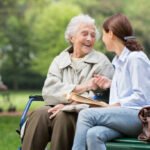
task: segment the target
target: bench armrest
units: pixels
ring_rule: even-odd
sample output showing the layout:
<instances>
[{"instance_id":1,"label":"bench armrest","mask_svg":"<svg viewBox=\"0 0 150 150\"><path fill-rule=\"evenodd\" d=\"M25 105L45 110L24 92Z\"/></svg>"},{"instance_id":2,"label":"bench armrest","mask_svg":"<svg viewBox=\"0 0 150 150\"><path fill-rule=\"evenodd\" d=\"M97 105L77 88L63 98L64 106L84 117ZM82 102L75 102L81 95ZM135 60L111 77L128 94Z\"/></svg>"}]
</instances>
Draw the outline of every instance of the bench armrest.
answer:
<instances>
[{"instance_id":1,"label":"bench armrest","mask_svg":"<svg viewBox=\"0 0 150 150\"><path fill-rule=\"evenodd\" d=\"M20 124L20 130L21 128L24 123L26 119L27 113L29 109L32 102L35 101L44 101L43 97L38 95L34 95L36 96L29 96L29 100L26 105L21 117Z\"/></svg>"}]
</instances>

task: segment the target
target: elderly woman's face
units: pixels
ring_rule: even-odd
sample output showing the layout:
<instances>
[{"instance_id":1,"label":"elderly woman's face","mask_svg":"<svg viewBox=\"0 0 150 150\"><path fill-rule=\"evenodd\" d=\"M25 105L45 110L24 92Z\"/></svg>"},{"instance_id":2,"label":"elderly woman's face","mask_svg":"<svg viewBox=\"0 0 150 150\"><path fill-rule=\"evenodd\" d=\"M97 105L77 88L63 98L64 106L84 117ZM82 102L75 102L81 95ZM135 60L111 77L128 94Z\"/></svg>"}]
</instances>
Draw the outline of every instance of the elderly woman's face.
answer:
<instances>
[{"instance_id":1,"label":"elderly woman's face","mask_svg":"<svg viewBox=\"0 0 150 150\"><path fill-rule=\"evenodd\" d=\"M85 24L81 24L78 28L77 32L75 34L71 39L71 41L73 44L74 52L80 53L79 55L82 57L89 53L93 48L96 38L96 36L95 27L92 25Z\"/></svg>"}]
</instances>

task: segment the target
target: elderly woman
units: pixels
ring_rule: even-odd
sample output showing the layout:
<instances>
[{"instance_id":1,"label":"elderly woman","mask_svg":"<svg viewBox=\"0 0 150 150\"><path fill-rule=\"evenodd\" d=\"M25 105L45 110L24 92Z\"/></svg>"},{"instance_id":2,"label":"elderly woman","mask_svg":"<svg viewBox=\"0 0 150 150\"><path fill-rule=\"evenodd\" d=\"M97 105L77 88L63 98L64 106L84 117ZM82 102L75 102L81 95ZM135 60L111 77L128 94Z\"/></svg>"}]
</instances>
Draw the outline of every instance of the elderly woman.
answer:
<instances>
[{"instance_id":1,"label":"elderly woman","mask_svg":"<svg viewBox=\"0 0 150 150\"><path fill-rule=\"evenodd\" d=\"M66 40L70 43L70 47L66 49L57 56L53 61L49 69L45 82L42 93L47 106L35 111L30 115L27 123L26 130L23 141L22 149L25 150L44 150L44 149L49 141L51 142L51 150L71 150L72 145L74 136L76 121L77 117L77 113L73 112L70 113L61 111L66 105L70 103L65 96L71 92L75 92L84 96L91 97L100 92L97 85L93 82L96 75L102 75L112 79L113 72L113 68L110 62L105 55L101 53L94 50L93 47L97 37L98 37L98 34L94 19L93 19L87 15L80 15L72 18L66 30L65 35Z\"/></svg>"}]
</instances>

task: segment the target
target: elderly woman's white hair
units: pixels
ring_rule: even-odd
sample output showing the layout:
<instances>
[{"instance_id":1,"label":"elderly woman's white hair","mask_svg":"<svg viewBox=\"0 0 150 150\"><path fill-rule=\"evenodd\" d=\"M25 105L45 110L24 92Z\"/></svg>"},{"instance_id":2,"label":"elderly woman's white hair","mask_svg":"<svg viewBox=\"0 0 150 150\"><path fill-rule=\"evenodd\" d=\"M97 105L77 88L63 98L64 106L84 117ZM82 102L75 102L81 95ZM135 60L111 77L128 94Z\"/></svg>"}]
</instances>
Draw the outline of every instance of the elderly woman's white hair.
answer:
<instances>
[{"instance_id":1,"label":"elderly woman's white hair","mask_svg":"<svg viewBox=\"0 0 150 150\"><path fill-rule=\"evenodd\" d=\"M74 36L74 35L76 32L78 28L81 23L86 24L90 24L94 26L95 26L96 38L97 40L100 36L100 35L95 24L95 20L88 15L81 14L81 15L76 16L72 18L67 27L65 33L65 38L67 42L71 43L70 41L70 37Z\"/></svg>"}]
</instances>

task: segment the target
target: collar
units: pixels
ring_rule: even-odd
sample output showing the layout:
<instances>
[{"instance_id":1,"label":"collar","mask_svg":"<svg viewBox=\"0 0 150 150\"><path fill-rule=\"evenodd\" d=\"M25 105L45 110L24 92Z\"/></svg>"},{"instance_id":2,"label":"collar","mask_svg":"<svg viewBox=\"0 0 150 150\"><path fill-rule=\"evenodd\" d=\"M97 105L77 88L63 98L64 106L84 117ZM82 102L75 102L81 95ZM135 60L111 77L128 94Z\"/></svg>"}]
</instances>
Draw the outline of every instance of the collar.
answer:
<instances>
[{"instance_id":1,"label":"collar","mask_svg":"<svg viewBox=\"0 0 150 150\"><path fill-rule=\"evenodd\" d=\"M59 63L60 70L61 69L62 69L66 67L71 65L71 61L70 54L73 50L73 47L72 46L67 48L61 53L60 52L59 59L61 62L62 63ZM83 58L83 62L88 63L94 64L99 62L100 58L99 60L99 56L95 50L93 50Z\"/></svg>"},{"instance_id":2,"label":"collar","mask_svg":"<svg viewBox=\"0 0 150 150\"><path fill-rule=\"evenodd\" d=\"M112 63L115 67L116 68L123 64L124 64L124 63L126 60L128 56L131 52L128 48L124 47L123 51L121 52L120 56L115 56L112 62Z\"/></svg>"}]
</instances>

